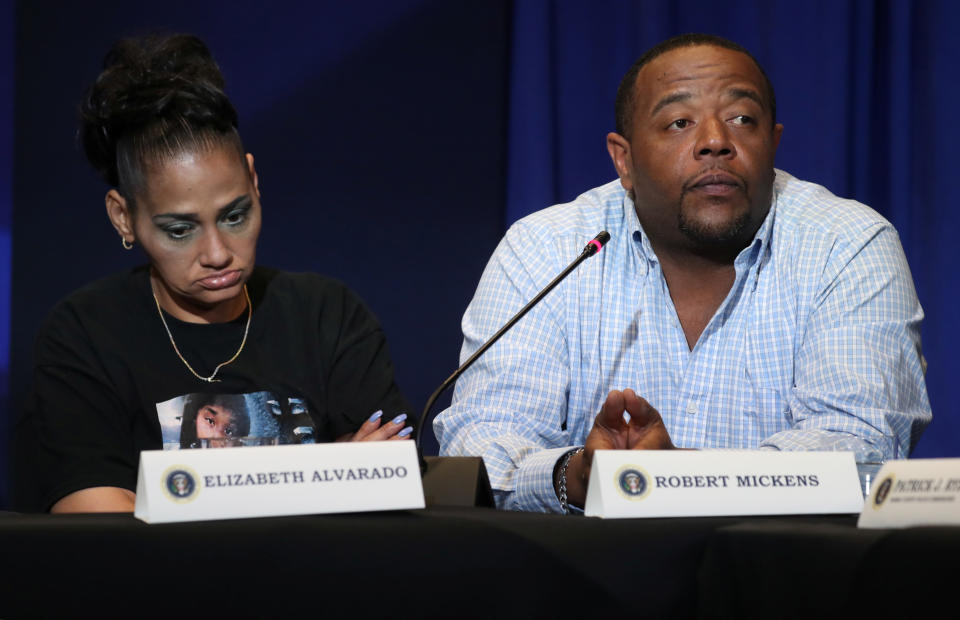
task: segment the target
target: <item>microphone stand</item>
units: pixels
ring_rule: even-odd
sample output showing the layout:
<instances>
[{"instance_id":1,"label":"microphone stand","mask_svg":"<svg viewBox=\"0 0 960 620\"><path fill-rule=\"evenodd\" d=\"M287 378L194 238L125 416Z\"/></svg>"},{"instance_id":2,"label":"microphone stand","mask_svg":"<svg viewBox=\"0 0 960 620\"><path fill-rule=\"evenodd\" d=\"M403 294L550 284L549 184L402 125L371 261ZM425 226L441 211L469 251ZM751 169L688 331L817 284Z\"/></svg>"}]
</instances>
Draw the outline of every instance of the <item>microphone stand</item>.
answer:
<instances>
[{"instance_id":1,"label":"microphone stand","mask_svg":"<svg viewBox=\"0 0 960 620\"><path fill-rule=\"evenodd\" d=\"M603 231L589 242L579 256L558 275L479 348L432 393L418 419L416 427L415 440L421 472L425 477L430 466L423 455L422 432L431 409L442 393L447 389L482 355L563 280L585 260L600 251L610 238L609 232ZM484 468L481 477L486 481L486 473ZM481 459L480 467L483 468Z\"/></svg>"}]
</instances>

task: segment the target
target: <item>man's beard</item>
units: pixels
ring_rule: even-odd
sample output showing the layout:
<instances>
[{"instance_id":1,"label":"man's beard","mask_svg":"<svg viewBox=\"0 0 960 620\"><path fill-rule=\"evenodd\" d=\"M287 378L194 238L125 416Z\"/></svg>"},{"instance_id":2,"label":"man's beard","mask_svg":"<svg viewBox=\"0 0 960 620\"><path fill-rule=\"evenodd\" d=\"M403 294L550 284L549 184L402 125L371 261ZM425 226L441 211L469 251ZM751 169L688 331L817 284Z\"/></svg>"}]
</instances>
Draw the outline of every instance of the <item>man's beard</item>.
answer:
<instances>
[{"instance_id":1,"label":"man's beard","mask_svg":"<svg viewBox=\"0 0 960 620\"><path fill-rule=\"evenodd\" d=\"M679 229L688 239L701 246L723 246L735 241L740 241L750 222L750 211L745 212L734 219L719 225L708 225L685 217L685 212L681 205L678 216L678 223Z\"/></svg>"}]
</instances>

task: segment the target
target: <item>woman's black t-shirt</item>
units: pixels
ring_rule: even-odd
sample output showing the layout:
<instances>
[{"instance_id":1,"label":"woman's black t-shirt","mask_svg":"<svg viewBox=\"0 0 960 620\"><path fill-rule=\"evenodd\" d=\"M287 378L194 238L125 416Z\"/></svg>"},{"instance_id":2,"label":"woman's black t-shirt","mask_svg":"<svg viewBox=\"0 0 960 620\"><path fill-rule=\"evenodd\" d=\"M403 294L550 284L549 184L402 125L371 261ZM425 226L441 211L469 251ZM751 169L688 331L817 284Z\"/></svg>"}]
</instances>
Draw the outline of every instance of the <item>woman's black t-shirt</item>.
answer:
<instances>
[{"instance_id":1,"label":"woman's black t-shirt","mask_svg":"<svg viewBox=\"0 0 960 620\"><path fill-rule=\"evenodd\" d=\"M282 443L326 442L356 430L374 411L383 410L385 420L409 409L397 386L386 342L378 322L356 295L339 282L314 274L295 274L257 267L248 282L253 312L246 345L237 359L217 372L218 382L208 383L195 377L176 354L161 321L150 288L148 267L142 267L97 281L71 295L54 308L41 330L36 350L34 382L18 435L18 455L17 474L22 501L44 510L74 491L101 485L135 490L140 450L195 446L199 437L270 436ZM181 354L200 375L206 376L238 350L246 324L246 312L232 322L220 324L192 324L164 315ZM22 497L25 479L34 490L33 498Z\"/></svg>"}]
</instances>

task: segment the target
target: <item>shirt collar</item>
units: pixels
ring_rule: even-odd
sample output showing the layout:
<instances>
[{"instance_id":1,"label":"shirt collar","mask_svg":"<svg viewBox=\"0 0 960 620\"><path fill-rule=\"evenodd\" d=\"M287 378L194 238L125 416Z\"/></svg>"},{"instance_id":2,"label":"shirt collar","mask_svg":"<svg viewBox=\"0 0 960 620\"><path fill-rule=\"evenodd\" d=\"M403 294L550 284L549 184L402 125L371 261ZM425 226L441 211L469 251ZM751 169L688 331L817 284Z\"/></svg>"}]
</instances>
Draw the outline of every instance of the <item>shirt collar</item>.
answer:
<instances>
[{"instance_id":1,"label":"shirt collar","mask_svg":"<svg viewBox=\"0 0 960 620\"><path fill-rule=\"evenodd\" d=\"M771 248L772 235L780 192L776 178L772 188L771 204L769 210L760 227L755 234L753 240L737 257L735 264L744 261L746 266L752 266L758 263L760 259L770 254ZM780 173L775 170L776 175Z\"/></svg>"},{"instance_id":2,"label":"shirt collar","mask_svg":"<svg viewBox=\"0 0 960 620\"><path fill-rule=\"evenodd\" d=\"M626 229L630 235L634 246L638 251L642 259L653 262L658 262L649 239L644 231L637 215L634 202L629 193L623 189L623 212Z\"/></svg>"}]
</instances>

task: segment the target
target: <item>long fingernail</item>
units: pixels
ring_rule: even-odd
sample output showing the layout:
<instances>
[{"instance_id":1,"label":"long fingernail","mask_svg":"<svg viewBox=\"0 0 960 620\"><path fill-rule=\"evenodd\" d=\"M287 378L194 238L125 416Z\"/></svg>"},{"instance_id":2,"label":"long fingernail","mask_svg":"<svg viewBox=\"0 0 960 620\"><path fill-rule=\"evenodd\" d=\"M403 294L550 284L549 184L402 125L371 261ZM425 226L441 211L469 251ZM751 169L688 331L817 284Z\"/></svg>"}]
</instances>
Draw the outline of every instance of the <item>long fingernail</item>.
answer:
<instances>
[{"instance_id":1,"label":"long fingernail","mask_svg":"<svg viewBox=\"0 0 960 620\"><path fill-rule=\"evenodd\" d=\"M413 427L406 427L398 433L398 436L403 437L405 437L411 434L413 430Z\"/></svg>"},{"instance_id":2,"label":"long fingernail","mask_svg":"<svg viewBox=\"0 0 960 620\"><path fill-rule=\"evenodd\" d=\"M399 415L391 421L395 424L400 424L404 422L407 418L407 414L404 413Z\"/></svg>"},{"instance_id":3,"label":"long fingernail","mask_svg":"<svg viewBox=\"0 0 960 620\"><path fill-rule=\"evenodd\" d=\"M382 410L379 410L372 414L368 420L368 422L373 422L377 420L382 416L383 412Z\"/></svg>"}]
</instances>

